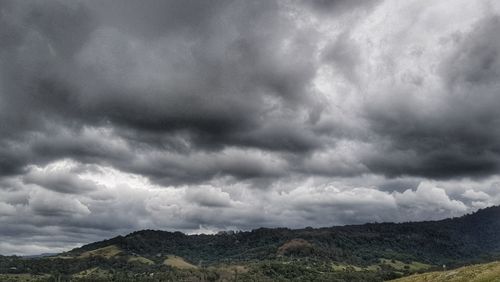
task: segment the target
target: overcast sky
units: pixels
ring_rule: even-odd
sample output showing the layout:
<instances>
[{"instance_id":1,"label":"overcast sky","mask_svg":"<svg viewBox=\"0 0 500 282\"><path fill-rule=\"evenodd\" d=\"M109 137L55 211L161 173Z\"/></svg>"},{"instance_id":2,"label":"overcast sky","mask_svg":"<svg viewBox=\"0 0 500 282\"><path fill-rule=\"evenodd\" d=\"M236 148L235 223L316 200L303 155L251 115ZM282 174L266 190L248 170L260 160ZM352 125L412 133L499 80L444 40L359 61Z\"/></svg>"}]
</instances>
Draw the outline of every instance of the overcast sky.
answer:
<instances>
[{"instance_id":1,"label":"overcast sky","mask_svg":"<svg viewBox=\"0 0 500 282\"><path fill-rule=\"evenodd\" d=\"M12 1L0 0L0 254L30 254L62 251L87 243L146 228L195 233L232 229L248 230L259 227L314 227L371 222L428 220L459 216L500 202L500 5L498 1L443 0L383 1L332 0L140 1Z\"/></svg>"}]
</instances>

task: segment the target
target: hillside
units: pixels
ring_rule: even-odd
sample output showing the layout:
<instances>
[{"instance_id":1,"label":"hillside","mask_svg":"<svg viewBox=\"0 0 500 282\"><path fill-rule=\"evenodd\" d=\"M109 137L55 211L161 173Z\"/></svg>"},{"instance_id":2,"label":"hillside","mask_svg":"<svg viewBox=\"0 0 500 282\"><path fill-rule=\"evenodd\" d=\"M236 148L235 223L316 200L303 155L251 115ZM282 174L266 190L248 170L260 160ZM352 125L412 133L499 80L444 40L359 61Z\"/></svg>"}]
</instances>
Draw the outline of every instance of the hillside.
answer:
<instances>
[{"instance_id":1,"label":"hillside","mask_svg":"<svg viewBox=\"0 0 500 282\"><path fill-rule=\"evenodd\" d=\"M34 258L0 257L0 273L14 275L37 274L36 279L43 281L49 274L84 281L121 277L123 281L140 277L143 282L150 278L154 281L172 280L189 281L224 281L228 279L242 281L353 281L379 281L396 278L418 272L437 270L444 264L451 268L467 264L492 261L500 258L500 207L491 207L462 217L437 221L405 223L377 223L314 229L308 228L295 230L284 228L269 229L264 228L243 232L224 232L214 235L188 235L178 232L144 230L94 243L48 258Z\"/></svg>"},{"instance_id":2,"label":"hillside","mask_svg":"<svg viewBox=\"0 0 500 282\"><path fill-rule=\"evenodd\" d=\"M393 282L421 282L432 281L455 282L495 282L500 281L500 262L491 262L493 263L482 264L467 266L456 269L445 271L438 271L410 276L390 281Z\"/></svg>"},{"instance_id":3,"label":"hillside","mask_svg":"<svg viewBox=\"0 0 500 282\"><path fill-rule=\"evenodd\" d=\"M187 235L177 232L145 230L87 245L66 253L72 255L111 245L115 245L128 254L138 254L152 256L159 254L176 254L196 263L200 261L208 265L226 262L271 259L284 255L297 257L306 256L345 262L357 265L367 265L377 262L381 257L406 261L417 261L434 265L451 265L484 260L498 257L500 253L500 207L491 207L463 217L438 221L403 223L380 223L313 229L309 228L295 230L283 228L272 229L262 228L246 232L228 232L215 235ZM291 243L295 243L296 247L283 249Z\"/></svg>"}]
</instances>

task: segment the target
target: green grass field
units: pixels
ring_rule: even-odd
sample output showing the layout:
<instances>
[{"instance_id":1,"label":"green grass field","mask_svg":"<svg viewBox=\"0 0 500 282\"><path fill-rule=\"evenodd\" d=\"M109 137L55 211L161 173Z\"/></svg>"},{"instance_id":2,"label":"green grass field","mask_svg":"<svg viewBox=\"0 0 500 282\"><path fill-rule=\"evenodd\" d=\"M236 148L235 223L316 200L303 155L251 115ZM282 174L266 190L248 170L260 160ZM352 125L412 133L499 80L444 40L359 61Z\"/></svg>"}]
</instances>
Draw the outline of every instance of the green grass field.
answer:
<instances>
[{"instance_id":1,"label":"green grass field","mask_svg":"<svg viewBox=\"0 0 500 282\"><path fill-rule=\"evenodd\" d=\"M391 282L439 282L443 281L450 282L500 282L500 262L492 262L494 263L481 264L468 266L446 271L441 271L425 273L406 277L394 280Z\"/></svg>"}]
</instances>

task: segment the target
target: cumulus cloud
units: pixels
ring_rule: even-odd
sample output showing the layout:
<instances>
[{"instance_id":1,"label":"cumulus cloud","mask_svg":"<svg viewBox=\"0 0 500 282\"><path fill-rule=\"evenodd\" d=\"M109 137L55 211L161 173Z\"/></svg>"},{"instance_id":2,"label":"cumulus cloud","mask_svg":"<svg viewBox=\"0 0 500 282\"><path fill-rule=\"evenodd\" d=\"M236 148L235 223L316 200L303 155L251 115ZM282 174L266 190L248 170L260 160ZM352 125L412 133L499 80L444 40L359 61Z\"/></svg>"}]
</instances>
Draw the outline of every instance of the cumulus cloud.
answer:
<instances>
[{"instance_id":1,"label":"cumulus cloud","mask_svg":"<svg viewBox=\"0 0 500 282\"><path fill-rule=\"evenodd\" d=\"M499 99L500 5L490 0L472 1L313 1L280 0L266 1L122 1L118 7L113 1L7 1L0 1L0 179L0 253L16 252L12 246L29 240L17 251L24 253L57 250L141 228L158 228L191 232L234 228L248 229L261 226L305 227L380 221L427 220L459 215L479 208L500 203L498 172L500 162Z\"/></svg>"},{"instance_id":2,"label":"cumulus cloud","mask_svg":"<svg viewBox=\"0 0 500 282\"><path fill-rule=\"evenodd\" d=\"M423 214L432 215L432 219L442 218L444 213L444 215L453 216L457 216L462 214L468 210L467 206L459 200L454 200L449 197L444 189L439 187L434 186L430 183L424 182L417 187L416 191L411 190L407 190L401 193L395 192L394 196L399 205L406 209L406 213L414 214L410 217L414 220L422 217Z\"/></svg>"},{"instance_id":3,"label":"cumulus cloud","mask_svg":"<svg viewBox=\"0 0 500 282\"><path fill-rule=\"evenodd\" d=\"M421 181L416 188L408 188L403 191L385 191L375 186L365 186L361 183L377 183L381 186L388 182L381 176L373 176L363 180L352 178L350 183L343 178L336 179L311 177L283 179L264 190L255 188L251 182L232 181L214 179L205 184L194 184L178 186L164 186L156 184L141 175L126 173L108 166L89 167L85 164L59 160L44 167L32 168L39 171L62 170L77 172L82 182L92 183L99 188L82 193L69 194L65 191L43 189L20 178L10 178L2 184L0 208L0 222L3 227L0 236L9 244L23 245L22 254L30 254L50 248L57 250L74 246L78 244L146 228L172 230L179 230L187 233L210 232L219 230L238 229L247 230L258 226L273 227L279 226L297 228L309 226L317 227L368 222L407 221L438 219L464 214L478 208L500 203L500 193L493 188L499 183L499 177L489 178L480 183L462 183L462 188L449 181ZM492 187L490 194L474 190L482 187ZM1 252L6 253L15 252L5 243ZM398 180L402 183L414 183L415 180ZM35 236L36 240L27 240Z\"/></svg>"}]
</instances>

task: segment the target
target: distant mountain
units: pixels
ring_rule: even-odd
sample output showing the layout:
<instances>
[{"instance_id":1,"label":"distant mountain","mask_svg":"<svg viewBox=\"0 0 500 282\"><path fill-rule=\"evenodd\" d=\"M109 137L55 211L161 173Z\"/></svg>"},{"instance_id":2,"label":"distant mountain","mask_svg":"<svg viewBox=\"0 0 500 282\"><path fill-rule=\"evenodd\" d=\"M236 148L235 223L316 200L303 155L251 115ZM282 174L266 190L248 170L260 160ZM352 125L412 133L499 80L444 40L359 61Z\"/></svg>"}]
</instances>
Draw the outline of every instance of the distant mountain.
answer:
<instances>
[{"instance_id":1,"label":"distant mountain","mask_svg":"<svg viewBox=\"0 0 500 282\"><path fill-rule=\"evenodd\" d=\"M25 258L35 258L48 257L57 255L59 253L40 253L42 254L34 255L30 255L22 256Z\"/></svg>"},{"instance_id":2,"label":"distant mountain","mask_svg":"<svg viewBox=\"0 0 500 282\"><path fill-rule=\"evenodd\" d=\"M262 228L246 232L224 232L214 235L188 235L178 232L144 230L87 245L49 258L24 259L0 258L0 273L19 275L27 273L42 274L41 279L54 273L82 281L115 278L134 279L140 276L142 281L170 281L267 281L335 281L380 281L399 277L413 273L441 269L443 264L450 268L472 263L492 261L500 258L500 207L491 207L461 217L436 221L401 223L376 223L313 229Z\"/></svg>"}]
</instances>

